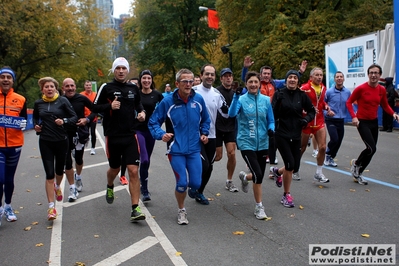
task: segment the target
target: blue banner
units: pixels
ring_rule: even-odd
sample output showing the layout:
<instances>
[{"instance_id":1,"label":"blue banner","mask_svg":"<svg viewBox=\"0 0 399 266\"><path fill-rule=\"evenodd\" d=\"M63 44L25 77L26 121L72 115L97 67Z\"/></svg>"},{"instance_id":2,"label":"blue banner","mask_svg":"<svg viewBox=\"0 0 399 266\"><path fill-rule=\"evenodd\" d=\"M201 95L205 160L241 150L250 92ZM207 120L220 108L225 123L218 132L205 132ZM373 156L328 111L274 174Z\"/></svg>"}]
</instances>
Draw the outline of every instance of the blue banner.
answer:
<instances>
[{"instance_id":1,"label":"blue banner","mask_svg":"<svg viewBox=\"0 0 399 266\"><path fill-rule=\"evenodd\" d=\"M22 120L25 120L25 118L21 117L10 116L4 115L0 115L0 127L9 128L11 128L20 129L20 125Z\"/></svg>"}]
</instances>

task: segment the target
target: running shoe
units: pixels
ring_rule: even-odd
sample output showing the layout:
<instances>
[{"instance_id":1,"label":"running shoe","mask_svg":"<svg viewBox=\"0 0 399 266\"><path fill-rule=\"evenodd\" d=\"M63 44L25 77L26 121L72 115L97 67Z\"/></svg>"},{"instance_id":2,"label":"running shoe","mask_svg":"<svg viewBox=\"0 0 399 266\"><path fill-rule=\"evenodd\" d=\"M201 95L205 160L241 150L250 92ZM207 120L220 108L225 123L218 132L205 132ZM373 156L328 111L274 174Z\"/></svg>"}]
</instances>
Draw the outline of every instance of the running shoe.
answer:
<instances>
[{"instance_id":1,"label":"running shoe","mask_svg":"<svg viewBox=\"0 0 399 266\"><path fill-rule=\"evenodd\" d=\"M314 180L322 183L328 183L329 181L330 180L323 175L325 174L320 173L316 173L314 176Z\"/></svg>"},{"instance_id":2,"label":"running shoe","mask_svg":"<svg viewBox=\"0 0 399 266\"><path fill-rule=\"evenodd\" d=\"M291 194L286 194L286 195L282 197L281 202L285 208L286 207L291 208L295 206L293 202L293 196L292 198Z\"/></svg>"},{"instance_id":3,"label":"running shoe","mask_svg":"<svg viewBox=\"0 0 399 266\"><path fill-rule=\"evenodd\" d=\"M128 181L126 177L124 175L120 177L119 180L122 186L123 185L128 185Z\"/></svg>"},{"instance_id":4,"label":"running shoe","mask_svg":"<svg viewBox=\"0 0 399 266\"><path fill-rule=\"evenodd\" d=\"M9 206L4 209L4 215L6 216L6 220L9 222L12 222L17 221L17 218L11 206Z\"/></svg>"},{"instance_id":5,"label":"running shoe","mask_svg":"<svg viewBox=\"0 0 399 266\"><path fill-rule=\"evenodd\" d=\"M209 205L209 201L208 200L202 193L198 193L196 197L195 196L195 200L199 203L203 205Z\"/></svg>"},{"instance_id":6,"label":"running shoe","mask_svg":"<svg viewBox=\"0 0 399 266\"><path fill-rule=\"evenodd\" d=\"M282 185L282 175L279 175L278 170L278 168L276 167L270 167L270 174L272 174L275 181L277 187L281 187Z\"/></svg>"},{"instance_id":7,"label":"running shoe","mask_svg":"<svg viewBox=\"0 0 399 266\"><path fill-rule=\"evenodd\" d=\"M197 197L198 193L198 191L190 188L189 187L188 192L189 197L195 199Z\"/></svg>"},{"instance_id":8,"label":"running shoe","mask_svg":"<svg viewBox=\"0 0 399 266\"><path fill-rule=\"evenodd\" d=\"M53 207L54 208L50 208L48 209L48 213L47 217L49 221L56 219L57 215L56 209Z\"/></svg>"},{"instance_id":9,"label":"running shoe","mask_svg":"<svg viewBox=\"0 0 399 266\"><path fill-rule=\"evenodd\" d=\"M77 177L76 172L74 175L75 185L78 192L81 192L82 190L83 184L81 178L77 179Z\"/></svg>"},{"instance_id":10,"label":"running shoe","mask_svg":"<svg viewBox=\"0 0 399 266\"><path fill-rule=\"evenodd\" d=\"M300 175L299 177L299 172L295 172L297 173L293 173L292 179L297 181L301 180Z\"/></svg>"},{"instance_id":11,"label":"running shoe","mask_svg":"<svg viewBox=\"0 0 399 266\"><path fill-rule=\"evenodd\" d=\"M62 201L63 197L62 192L60 187L57 188L56 183L54 183L54 189L56 196L56 200L58 201Z\"/></svg>"},{"instance_id":12,"label":"running shoe","mask_svg":"<svg viewBox=\"0 0 399 266\"><path fill-rule=\"evenodd\" d=\"M248 180L245 179L246 173L243 171L242 171L239 173L239 177L241 181L241 187L243 192L246 193L248 192L248 186L249 184Z\"/></svg>"},{"instance_id":13,"label":"running shoe","mask_svg":"<svg viewBox=\"0 0 399 266\"><path fill-rule=\"evenodd\" d=\"M277 165L278 163L278 158L276 157L274 161L274 164Z\"/></svg>"},{"instance_id":14,"label":"running shoe","mask_svg":"<svg viewBox=\"0 0 399 266\"><path fill-rule=\"evenodd\" d=\"M256 217L256 219L263 220L267 218L267 216L264 210L264 206L255 206L255 209L254 214Z\"/></svg>"},{"instance_id":15,"label":"running shoe","mask_svg":"<svg viewBox=\"0 0 399 266\"><path fill-rule=\"evenodd\" d=\"M113 188L108 188L107 186L106 195L106 200L108 204L112 204L114 200L114 193Z\"/></svg>"},{"instance_id":16,"label":"running shoe","mask_svg":"<svg viewBox=\"0 0 399 266\"><path fill-rule=\"evenodd\" d=\"M75 202L73 201L77 200L79 194L76 188L70 188L68 199L68 202Z\"/></svg>"},{"instance_id":17,"label":"running shoe","mask_svg":"<svg viewBox=\"0 0 399 266\"><path fill-rule=\"evenodd\" d=\"M358 178L359 174L359 166L356 165L356 159L352 159L350 163L351 167L350 170L353 176L353 177Z\"/></svg>"},{"instance_id":18,"label":"running shoe","mask_svg":"<svg viewBox=\"0 0 399 266\"><path fill-rule=\"evenodd\" d=\"M266 158L266 163L270 163L270 159L268 155Z\"/></svg>"},{"instance_id":19,"label":"running shoe","mask_svg":"<svg viewBox=\"0 0 399 266\"><path fill-rule=\"evenodd\" d=\"M324 160L324 165L327 166L337 167L337 165L334 160L331 156L326 154L325 161Z\"/></svg>"},{"instance_id":20,"label":"running shoe","mask_svg":"<svg viewBox=\"0 0 399 266\"><path fill-rule=\"evenodd\" d=\"M230 191L231 192L237 192L239 191L237 187L234 185L232 181L226 181L226 187L225 185L226 190Z\"/></svg>"},{"instance_id":21,"label":"running shoe","mask_svg":"<svg viewBox=\"0 0 399 266\"><path fill-rule=\"evenodd\" d=\"M96 153L95 148L91 148L90 155L95 155Z\"/></svg>"},{"instance_id":22,"label":"running shoe","mask_svg":"<svg viewBox=\"0 0 399 266\"><path fill-rule=\"evenodd\" d=\"M361 185L368 185L368 181L364 179L364 178L360 173L357 178L354 178L354 181Z\"/></svg>"},{"instance_id":23,"label":"running shoe","mask_svg":"<svg viewBox=\"0 0 399 266\"><path fill-rule=\"evenodd\" d=\"M184 210L179 210L178 213L177 223L180 225L187 225L189 222L187 218L187 214L186 210L182 209Z\"/></svg>"},{"instance_id":24,"label":"running shoe","mask_svg":"<svg viewBox=\"0 0 399 266\"><path fill-rule=\"evenodd\" d=\"M312 155L312 157L316 158L318 154L318 150L313 150Z\"/></svg>"},{"instance_id":25,"label":"running shoe","mask_svg":"<svg viewBox=\"0 0 399 266\"><path fill-rule=\"evenodd\" d=\"M307 146L310 147L312 139L313 138L309 137L308 140Z\"/></svg>"},{"instance_id":26,"label":"running shoe","mask_svg":"<svg viewBox=\"0 0 399 266\"><path fill-rule=\"evenodd\" d=\"M148 201L152 200L151 199L151 195L148 191L144 191L142 194L142 200L143 202Z\"/></svg>"},{"instance_id":27,"label":"running shoe","mask_svg":"<svg viewBox=\"0 0 399 266\"><path fill-rule=\"evenodd\" d=\"M131 222L135 222L141 220L145 220L146 217L145 214L142 213L140 208L138 205L136 208L131 211L131 219L130 217Z\"/></svg>"}]
</instances>

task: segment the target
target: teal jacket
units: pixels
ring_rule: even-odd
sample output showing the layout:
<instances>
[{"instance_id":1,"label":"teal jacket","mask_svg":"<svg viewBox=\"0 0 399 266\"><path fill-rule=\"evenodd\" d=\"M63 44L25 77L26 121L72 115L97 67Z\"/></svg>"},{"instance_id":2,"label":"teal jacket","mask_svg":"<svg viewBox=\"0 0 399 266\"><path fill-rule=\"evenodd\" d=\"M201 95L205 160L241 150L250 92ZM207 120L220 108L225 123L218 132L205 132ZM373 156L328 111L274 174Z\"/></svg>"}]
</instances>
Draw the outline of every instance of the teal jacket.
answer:
<instances>
[{"instance_id":1,"label":"teal jacket","mask_svg":"<svg viewBox=\"0 0 399 266\"><path fill-rule=\"evenodd\" d=\"M237 117L237 122L238 126L237 133L237 147L241 150L250 150L254 151L267 150L269 147L269 143L268 130L270 129L274 131L275 127L273 111L270 101L270 97L258 93L257 95L247 93L241 96L235 94L228 113L230 117Z\"/></svg>"}]
</instances>

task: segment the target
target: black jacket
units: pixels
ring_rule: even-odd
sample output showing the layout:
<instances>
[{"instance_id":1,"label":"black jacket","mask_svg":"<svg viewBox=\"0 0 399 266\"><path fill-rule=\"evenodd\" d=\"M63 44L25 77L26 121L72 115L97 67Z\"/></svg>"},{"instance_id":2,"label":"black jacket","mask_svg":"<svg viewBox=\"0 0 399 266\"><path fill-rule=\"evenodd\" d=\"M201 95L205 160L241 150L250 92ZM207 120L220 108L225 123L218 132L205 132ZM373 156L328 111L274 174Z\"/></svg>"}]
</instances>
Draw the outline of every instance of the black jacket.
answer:
<instances>
[{"instance_id":1,"label":"black jacket","mask_svg":"<svg viewBox=\"0 0 399 266\"><path fill-rule=\"evenodd\" d=\"M78 122L78 118L71 104L65 97L59 96L55 101L51 102L46 102L41 99L34 102L33 121L34 125L42 125L42 130L39 134L41 139L48 141L59 141L63 140L67 138L67 134L66 127L69 125L74 125ZM66 118L67 123L59 127L54 121L58 118L62 119Z\"/></svg>"},{"instance_id":2,"label":"black jacket","mask_svg":"<svg viewBox=\"0 0 399 266\"><path fill-rule=\"evenodd\" d=\"M313 105L307 94L299 89L291 90L284 88L276 92L273 97L272 102L273 111L275 116L275 133L280 136L284 138L293 139L300 139L302 130L302 124L301 120L304 119L308 122L312 121L315 116L315 110Z\"/></svg>"},{"instance_id":3,"label":"black jacket","mask_svg":"<svg viewBox=\"0 0 399 266\"><path fill-rule=\"evenodd\" d=\"M103 114L103 127L105 136L130 136L135 134L135 121L137 114L144 110L143 106L141 103L140 95L138 87L134 84L117 82L114 78L112 82L104 84L100 88L94 101L93 112ZM120 102L120 109L116 110L112 110L111 105L116 96Z\"/></svg>"}]
</instances>

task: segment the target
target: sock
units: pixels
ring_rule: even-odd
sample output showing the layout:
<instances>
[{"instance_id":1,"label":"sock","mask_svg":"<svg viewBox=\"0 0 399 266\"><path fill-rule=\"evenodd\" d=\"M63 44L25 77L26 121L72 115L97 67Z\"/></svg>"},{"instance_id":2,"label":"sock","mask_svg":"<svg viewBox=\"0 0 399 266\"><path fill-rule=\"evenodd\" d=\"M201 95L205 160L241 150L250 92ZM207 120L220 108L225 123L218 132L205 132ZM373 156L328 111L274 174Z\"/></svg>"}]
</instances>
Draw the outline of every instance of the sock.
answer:
<instances>
[{"instance_id":1,"label":"sock","mask_svg":"<svg viewBox=\"0 0 399 266\"><path fill-rule=\"evenodd\" d=\"M75 184L71 184L73 185L70 185L70 189L75 190L76 186L75 188Z\"/></svg>"},{"instance_id":2,"label":"sock","mask_svg":"<svg viewBox=\"0 0 399 266\"><path fill-rule=\"evenodd\" d=\"M81 180L81 176L76 173L75 174L75 179L77 180Z\"/></svg>"},{"instance_id":3,"label":"sock","mask_svg":"<svg viewBox=\"0 0 399 266\"><path fill-rule=\"evenodd\" d=\"M183 209L178 209L179 213L181 211L186 211L185 207L181 208Z\"/></svg>"},{"instance_id":4,"label":"sock","mask_svg":"<svg viewBox=\"0 0 399 266\"><path fill-rule=\"evenodd\" d=\"M54 208L55 205L54 202L49 202L49 208Z\"/></svg>"},{"instance_id":5,"label":"sock","mask_svg":"<svg viewBox=\"0 0 399 266\"><path fill-rule=\"evenodd\" d=\"M113 183L111 186L107 185L107 188L113 189L114 187Z\"/></svg>"},{"instance_id":6,"label":"sock","mask_svg":"<svg viewBox=\"0 0 399 266\"><path fill-rule=\"evenodd\" d=\"M290 192L284 192L283 196L287 196L285 195L290 194Z\"/></svg>"},{"instance_id":7,"label":"sock","mask_svg":"<svg viewBox=\"0 0 399 266\"><path fill-rule=\"evenodd\" d=\"M137 206L138 208L138 204L134 204L133 206L132 204L132 210L134 210Z\"/></svg>"},{"instance_id":8,"label":"sock","mask_svg":"<svg viewBox=\"0 0 399 266\"><path fill-rule=\"evenodd\" d=\"M228 179L227 178L226 182L230 182L229 183L233 181Z\"/></svg>"},{"instance_id":9,"label":"sock","mask_svg":"<svg viewBox=\"0 0 399 266\"><path fill-rule=\"evenodd\" d=\"M319 166L317 166L316 174L322 174L322 166L317 165Z\"/></svg>"},{"instance_id":10,"label":"sock","mask_svg":"<svg viewBox=\"0 0 399 266\"><path fill-rule=\"evenodd\" d=\"M11 205L6 203L5 202L4 209L11 208Z\"/></svg>"},{"instance_id":11,"label":"sock","mask_svg":"<svg viewBox=\"0 0 399 266\"><path fill-rule=\"evenodd\" d=\"M264 206L262 204L262 202L258 202L260 203L256 203L256 206L260 207Z\"/></svg>"},{"instance_id":12,"label":"sock","mask_svg":"<svg viewBox=\"0 0 399 266\"><path fill-rule=\"evenodd\" d=\"M57 182L54 182L56 190L57 189L61 188L60 187L60 186L55 183Z\"/></svg>"}]
</instances>

